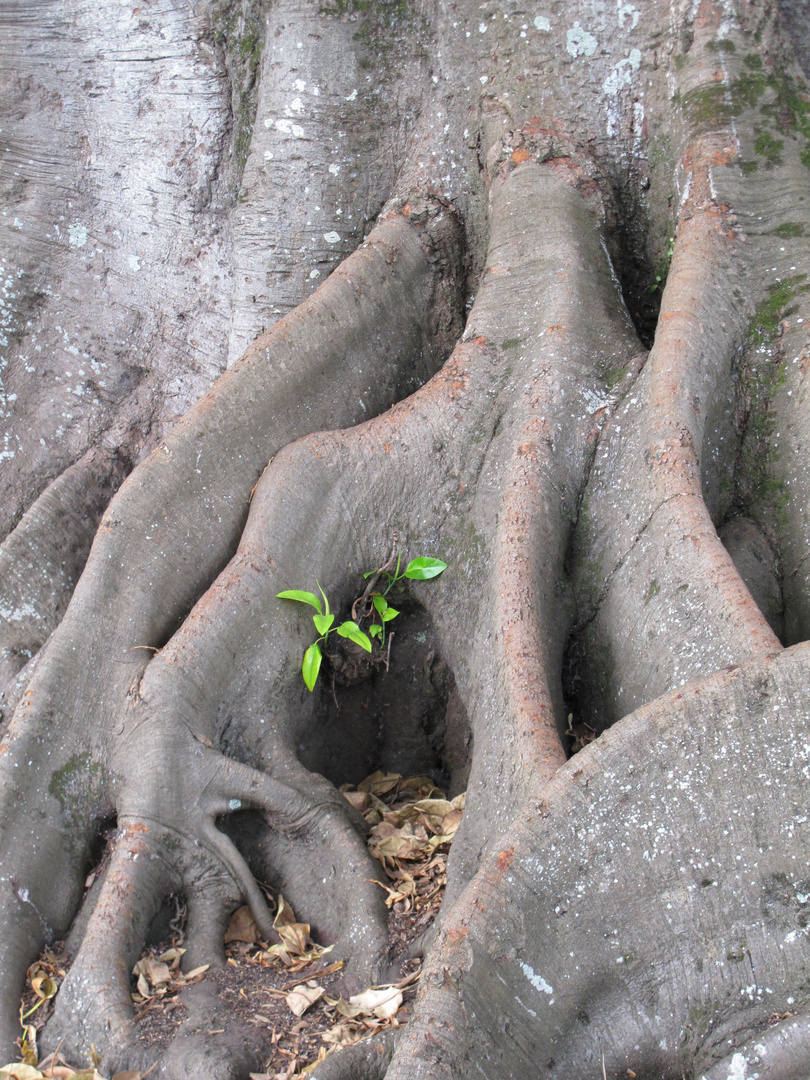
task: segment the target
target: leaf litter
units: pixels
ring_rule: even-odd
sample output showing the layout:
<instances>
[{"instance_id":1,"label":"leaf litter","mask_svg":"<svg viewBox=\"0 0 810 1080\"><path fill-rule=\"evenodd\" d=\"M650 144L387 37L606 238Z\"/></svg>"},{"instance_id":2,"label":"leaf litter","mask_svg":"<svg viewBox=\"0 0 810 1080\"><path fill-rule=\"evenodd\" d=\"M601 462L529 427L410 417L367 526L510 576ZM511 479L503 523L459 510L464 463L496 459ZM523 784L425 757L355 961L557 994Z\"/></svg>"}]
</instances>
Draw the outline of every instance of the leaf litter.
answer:
<instances>
[{"instance_id":1,"label":"leaf litter","mask_svg":"<svg viewBox=\"0 0 810 1080\"><path fill-rule=\"evenodd\" d=\"M250 1073L252 1080L285 1080L307 1074L331 1052L407 1022L422 962L410 957L438 911L444 893L448 852L464 811L465 793L450 799L426 776L405 778L396 773L377 771L356 786L343 784L340 791L369 824L368 850L382 864L380 877L374 881L385 891L389 916L389 961L406 973L399 982L371 987L346 999L329 991L341 978L342 960L330 962L330 949L312 941L309 924L300 922L282 894L275 901L274 929L279 941L264 942L247 905L233 912L225 933L227 967L211 972L206 964L184 974L180 967L184 953L182 929L176 932L169 947L149 948L133 967L131 993L141 1042L159 1048L169 1042L186 1012L178 993L204 978L214 979L224 1006L249 1024L270 1033L271 1052L261 1073ZM37 1030L48 1019L56 993L69 968L69 957L55 949L44 953L30 969L21 1011L20 1063L0 1067L0 1080L69 1080L108 1080L97 1071L98 1061L91 1047L89 1067L72 1068L58 1052L38 1061L36 1043ZM110 1080L143 1080L147 1073L133 1071L115 1074ZM222 1029L211 1029L210 1037L223 1033Z\"/></svg>"}]
</instances>

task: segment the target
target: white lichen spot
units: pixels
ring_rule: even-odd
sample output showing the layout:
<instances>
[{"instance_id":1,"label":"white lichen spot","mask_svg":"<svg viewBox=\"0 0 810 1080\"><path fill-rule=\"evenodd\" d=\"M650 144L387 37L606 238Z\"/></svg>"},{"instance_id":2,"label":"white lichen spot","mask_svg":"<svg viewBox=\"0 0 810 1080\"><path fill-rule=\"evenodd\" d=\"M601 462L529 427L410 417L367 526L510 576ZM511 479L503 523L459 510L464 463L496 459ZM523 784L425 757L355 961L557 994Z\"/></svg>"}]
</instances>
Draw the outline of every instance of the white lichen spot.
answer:
<instances>
[{"instance_id":1,"label":"white lichen spot","mask_svg":"<svg viewBox=\"0 0 810 1080\"><path fill-rule=\"evenodd\" d=\"M291 111L299 113L303 112L304 108L303 102L297 97L291 102L289 107Z\"/></svg>"},{"instance_id":2,"label":"white lichen spot","mask_svg":"<svg viewBox=\"0 0 810 1080\"><path fill-rule=\"evenodd\" d=\"M580 26L579 22L575 21L574 26L567 31L567 50L570 55L576 58L581 55L591 57L595 52L598 46L598 40L591 34Z\"/></svg>"},{"instance_id":3,"label":"white lichen spot","mask_svg":"<svg viewBox=\"0 0 810 1080\"><path fill-rule=\"evenodd\" d=\"M533 987L539 992L543 992L549 995L553 994L553 988L546 981L543 977L535 973L533 969L526 962L519 961L520 967L526 977Z\"/></svg>"},{"instance_id":4,"label":"white lichen spot","mask_svg":"<svg viewBox=\"0 0 810 1080\"><path fill-rule=\"evenodd\" d=\"M316 279L320 276L320 272L318 269L314 269L310 271L309 276L310 279Z\"/></svg>"},{"instance_id":5,"label":"white lichen spot","mask_svg":"<svg viewBox=\"0 0 810 1080\"><path fill-rule=\"evenodd\" d=\"M17 217L15 216L13 223L13 227L19 230L23 229L24 226L22 221Z\"/></svg>"},{"instance_id":6,"label":"white lichen spot","mask_svg":"<svg viewBox=\"0 0 810 1080\"><path fill-rule=\"evenodd\" d=\"M346 96L344 100L348 102L352 102L356 100L358 95L358 91L355 87L348 96Z\"/></svg>"},{"instance_id":7,"label":"white lichen spot","mask_svg":"<svg viewBox=\"0 0 810 1080\"><path fill-rule=\"evenodd\" d=\"M641 52L637 49L632 49L628 57L617 62L603 84L603 94L610 96L617 94L623 87L631 85L633 72L638 70L641 60Z\"/></svg>"},{"instance_id":8,"label":"white lichen spot","mask_svg":"<svg viewBox=\"0 0 810 1080\"><path fill-rule=\"evenodd\" d=\"M479 80L482 86L486 84L488 81L488 76L481 76Z\"/></svg>"},{"instance_id":9,"label":"white lichen spot","mask_svg":"<svg viewBox=\"0 0 810 1080\"><path fill-rule=\"evenodd\" d=\"M341 238L339 234L335 231L331 231L322 235L325 241L330 244L334 244L339 242Z\"/></svg>"},{"instance_id":10,"label":"white lichen spot","mask_svg":"<svg viewBox=\"0 0 810 1080\"><path fill-rule=\"evenodd\" d=\"M85 246L88 234L86 226L77 222L69 226L69 240L70 246L79 248Z\"/></svg>"},{"instance_id":11,"label":"white lichen spot","mask_svg":"<svg viewBox=\"0 0 810 1080\"><path fill-rule=\"evenodd\" d=\"M274 155L272 151L266 150L264 152L264 160L269 161L273 159Z\"/></svg>"},{"instance_id":12,"label":"white lichen spot","mask_svg":"<svg viewBox=\"0 0 810 1080\"><path fill-rule=\"evenodd\" d=\"M486 33L488 28L486 24L487 23L481 22L479 25L478 30L480 34L482 34Z\"/></svg>"},{"instance_id":13,"label":"white lichen spot","mask_svg":"<svg viewBox=\"0 0 810 1080\"><path fill-rule=\"evenodd\" d=\"M139 258L136 254L131 254L128 258L128 263L130 270L134 273L139 272L141 267Z\"/></svg>"},{"instance_id":14,"label":"white lichen spot","mask_svg":"<svg viewBox=\"0 0 810 1080\"><path fill-rule=\"evenodd\" d=\"M729 1071L727 1076L727 1080L746 1080L747 1076L747 1063L743 1053L735 1053L731 1060Z\"/></svg>"},{"instance_id":15,"label":"white lichen spot","mask_svg":"<svg viewBox=\"0 0 810 1080\"><path fill-rule=\"evenodd\" d=\"M617 5L618 23L620 28L624 29L626 20L630 19L630 29L634 29L638 24L640 13L638 9L630 3L625 0L617 0Z\"/></svg>"},{"instance_id":16,"label":"white lichen spot","mask_svg":"<svg viewBox=\"0 0 810 1080\"><path fill-rule=\"evenodd\" d=\"M610 396L607 394L601 394L587 387L583 393L583 399L585 407L589 414L593 415L601 409L606 408L610 403Z\"/></svg>"},{"instance_id":17,"label":"white lichen spot","mask_svg":"<svg viewBox=\"0 0 810 1080\"><path fill-rule=\"evenodd\" d=\"M549 32L551 28L550 20L544 16L536 16L533 21L535 28L542 32Z\"/></svg>"},{"instance_id":18,"label":"white lichen spot","mask_svg":"<svg viewBox=\"0 0 810 1080\"><path fill-rule=\"evenodd\" d=\"M609 101L607 108L607 134L611 137L615 135L618 129L621 111L616 100L621 90L631 86L634 72L639 69L641 62L641 52L637 49L632 49L627 57L617 62L603 83L602 90L604 96L614 101ZM634 121L638 120L638 114L634 107ZM640 119L643 119L643 107Z\"/></svg>"},{"instance_id":19,"label":"white lichen spot","mask_svg":"<svg viewBox=\"0 0 810 1080\"><path fill-rule=\"evenodd\" d=\"M306 85L305 81L301 79L296 79L294 85L296 92L302 93L305 91Z\"/></svg>"},{"instance_id":20,"label":"white lichen spot","mask_svg":"<svg viewBox=\"0 0 810 1080\"><path fill-rule=\"evenodd\" d=\"M288 119L281 118L274 121L270 119L265 120L265 124L268 128L274 126L276 130L283 134L291 135L296 138L301 138L305 135L302 127L294 123Z\"/></svg>"},{"instance_id":21,"label":"white lichen spot","mask_svg":"<svg viewBox=\"0 0 810 1080\"><path fill-rule=\"evenodd\" d=\"M328 168L329 173L334 176L338 176L341 170L341 166L337 164L331 164Z\"/></svg>"}]
</instances>

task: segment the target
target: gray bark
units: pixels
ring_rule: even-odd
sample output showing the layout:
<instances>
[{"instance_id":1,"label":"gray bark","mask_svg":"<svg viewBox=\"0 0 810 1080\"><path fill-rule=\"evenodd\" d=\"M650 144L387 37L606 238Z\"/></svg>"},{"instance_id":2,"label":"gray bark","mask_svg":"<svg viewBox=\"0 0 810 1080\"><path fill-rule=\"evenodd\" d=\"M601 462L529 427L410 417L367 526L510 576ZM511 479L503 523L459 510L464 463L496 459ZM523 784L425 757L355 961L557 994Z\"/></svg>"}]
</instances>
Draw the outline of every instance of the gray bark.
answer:
<instances>
[{"instance_id":1,"label":"gray bark","mask_svg":"<svg viewBox=\"0 0 810 1080\"><path fill-rule=\"evenodd\" d=\"M411 1023L394 1051L331 1060L324 1075L483 1076L796 1077L808 1071L805 803L810 600L806 382L810 213L810 94L799 66L808 51L800 5L751 2L522 8L492 5L255 3L127 6L39 2L2 6L4 296L0 468L0 675L6 702L0 768L0 1044L11 1054L24 972L44 942L67 935L76 955L42 1040L78 1058L92 1041L109 1069L150 1066L133 1029L128 973L166 896L187 896L189 965L222 962L222 931L232 909L247 900L265 931L271 922L256 880L273 881L347 962L347 986L373 983L386 967L385 914L357 819L334 786L368 764L370 746L420 769L444 731L433 765L468 787L467 810L450 858L447 895ZM436 553L451 564L440 580L404 595L402 633L414 632L388 687L371 674L334 711L326 684L309 695L299 676L307 629L278 591L320 585L344 611L396 539L407 556ZM236 1028L215 1048L195 1034L193 1019L216 1005L210 985L189 995L192 1015L160 1061L160 1075L242 1077L261 1063L262 1047ZM117 829L110 865L96 890L82 892L91 851L113 818ZM604 734L567 764L570 724ZM385 721L383 699L407 688L409 707Z\"/></svg>"}]
</instances>

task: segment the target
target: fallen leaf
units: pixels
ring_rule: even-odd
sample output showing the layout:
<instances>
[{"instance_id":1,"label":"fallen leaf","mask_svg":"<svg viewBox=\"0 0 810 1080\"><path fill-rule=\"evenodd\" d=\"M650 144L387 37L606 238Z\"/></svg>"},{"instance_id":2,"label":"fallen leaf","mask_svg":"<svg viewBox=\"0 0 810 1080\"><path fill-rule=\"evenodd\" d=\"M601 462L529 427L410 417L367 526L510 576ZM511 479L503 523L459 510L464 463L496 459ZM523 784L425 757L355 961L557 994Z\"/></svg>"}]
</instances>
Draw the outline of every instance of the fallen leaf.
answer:
<instances>
[{"instance_id":1,"label":"fallen leaf","mask_svg":"<svg viewBox=\"0 0 810 1080\"><path fill-rule=\"evenodd\" d=\"M351 997L347 1003L343 998L337 1000L336 1005L337 1011L350 1020L362 1015L373 1016L383 1020L390 1019L396 1012L402 1004L403 996L400 990L392 985L370 989Z\"/></svg>"},{"instance_id":2,"label":"fallen leaf","mask_svg":"<svg viewBox=\"0 0 810 1080\"><path fill-rule=\"evenodd\" d=\"M451 803L444 799L423 799L413 804L416 809L422 813L429 816L443 817L454 809Z\"/></svg>"},{"instance_id":3,"label":"fallen leaf","mask_svg":"<svg viewBox=\"0 0 810 1080\"><path fill-rule=\"evenodd\" d=\"M361 813L365 813L371 805L371 796L369 792L361 791L343 791L344 796L354 809Z\"/></svg>"},{"instance_id":4,"label":"fallen leaf","mask_svg":"<svg viewBox=\"0 0 810 1080\"><path fill-rule=\"evenodd\" d=\"M231 915L223 940L226 944L232 941L237 941L252 944L259 940L261 936L259 929L248 906L244 904Z\"/></svg>"},{"instance_id":5,"label":"fallen leaf","mask_svg":"<svg viewBox=\"0 0 810 1080\"><path fill-rule=\"evenodd\" d=\"M185 974L180 976L178 981L182 981L183 983L187 984L196 979L207 971L211 965L205 964L197 967L191 971Z\"/></svg>"},{"instance_id":6,"label":"fallen leaf","mask_svg":"<svg viewBox=\"0 0 810 1080\"><path fill-rule=\"evenodd\" d=\"M300 1017L314 1004L322 997L325 991L321 985L309 986L305 984L301 984L288 993L285 998L288 1007L295 1016Z\"/></svg>"},{"instance_id":7,"label":"fallen leaf","mask_svg":"<svg viewBox=\"0 0 810 1080\"><path fill-rule=\"evenodd\" d=\"M43 1074L38 1070L32 1066L20 1063L14 1063L0 1067L0 1077L3 1080L41 1080Z\"/></svg>"},{"instance_id":8,"label":"fallen leaf","mask_svg":"<svg viewBox=\"0 0 810 1080\"><path fill-rule=\"evenodd\" d=\"M281 940L282 944L287 952L296 955L305 952L310 939L310 928L309 924L298 923L291 908L280 893L278 900L278 909L273 925Z\"/></svg>"},{"instance_id":9,"label":"fallen leaf","mask_svg":"<svg viewBox=\"0 0 810 1080\"><path fill-rule=\"evenodd\" d=\"M357 785L358 791L365 792L369 792L379 797L389 793L396 787L402 778L400 774L394 773L384 773L381 771L376 771L359 784Z\"/></svg>"},{"instance_id":10,"label":"fallen leaf","mask_svg":"<svg viewBox=\"0 0 810 1080\"><path fill-rule=\"evenodd\" d=\"M187 950L186 949L173 947L160 954L157 958L160 961L167 963L174 969Z\"/></svg>"},{"instance_id":11,"label":"fallen leaf","mask_svg":"<svg viewBox=\"0 0 810 1080\"><path fill-rule=\"evenodd\" d=\"M150 957L144 957L137 962L131 973L137 977L139 992L145 996L149 996L148 987L144 982L146 989L142 988L142 980L147 980L153 988L168 983L171 978L171 971L166 963Z\"/></svg>"}]
</instances>

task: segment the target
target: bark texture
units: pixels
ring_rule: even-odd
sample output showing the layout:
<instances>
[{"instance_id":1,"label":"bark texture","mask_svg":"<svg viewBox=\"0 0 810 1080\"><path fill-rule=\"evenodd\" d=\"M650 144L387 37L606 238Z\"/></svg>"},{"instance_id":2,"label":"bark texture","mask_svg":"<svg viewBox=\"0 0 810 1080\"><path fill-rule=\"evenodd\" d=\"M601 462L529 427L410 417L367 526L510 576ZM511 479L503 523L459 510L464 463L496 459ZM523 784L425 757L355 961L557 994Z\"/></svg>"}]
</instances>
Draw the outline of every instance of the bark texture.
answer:
<instances>
[{"instance_id":1,"label":"bark texture","mask_svg":"<svg viewBox=\"0 0 810 1080\"><path fill-rule=\"evenodd\" d=\"M449 866L447 895L411 1022L396 1042L331 1057L316 1075L410 1077L796 1078L810 1072L807 923L810 576L807 367L810 350L810 92L800 66L809 56L803 5L755 0L545 5L291 0L124 5L9 1L0 10L3 230L0 497L0 1054L11 1056L25 971L45 943L66 936L75 956L43 1041L79 1058L93 1043L106 1069L152 1067L131 1016L130 970L166 897L187 898L187 966L223 962L223 926L243 901L267 932L272 922L256 880L273 882L347 963L348 985L376 982L386 966L385 912L358 818L336 787L373 766L440 770L469 797ZM406 555L438 554L450 565L441 579L403 594L401 634L414 633L434 668L390 715L346 691L338 713L325 680L310 695L299 676L307 629L278 591L322 585L336 609L348 610L366 572L386 562L393 540ZM200 1018L223 1006L207 982L188 989L188 1015L155 1075L241 1078L262 1066L263 1045L236 1025L216 1046L199 1034ZM83 887L101 835L115 825L111 862L89 893ZM567 762L583 732L600 737Z\"/></svg>"}]
</instances>

